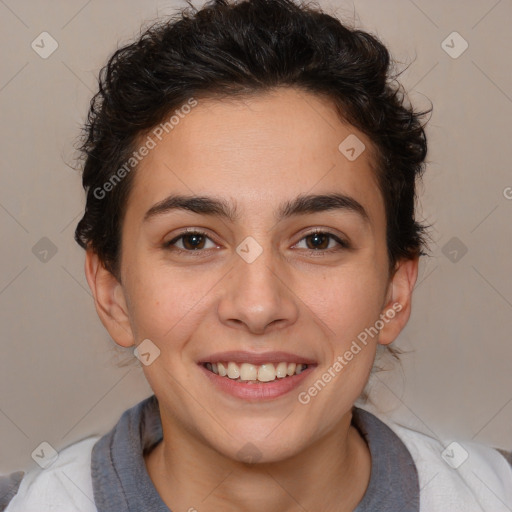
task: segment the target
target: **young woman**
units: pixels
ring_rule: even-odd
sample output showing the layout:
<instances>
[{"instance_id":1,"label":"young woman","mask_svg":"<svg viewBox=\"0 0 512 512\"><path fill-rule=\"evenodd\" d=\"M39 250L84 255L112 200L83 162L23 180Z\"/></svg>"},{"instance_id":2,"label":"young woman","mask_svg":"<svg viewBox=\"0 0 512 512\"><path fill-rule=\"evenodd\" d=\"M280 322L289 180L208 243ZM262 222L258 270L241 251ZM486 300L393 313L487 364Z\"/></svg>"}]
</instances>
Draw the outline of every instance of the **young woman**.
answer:
<instances>
[{"instance_id":1,"label":"young woman","mask_svg":"<svg viewBox=\"0 0 512 512\"><path fill-rule=\"evenodd\" d=\"M381 419L353 404L364 391L379 347L389 347L408 322L420 255L425 254L426 227L415 219L415 186L424 168L427 148L421 113L406 104L400 86L393 79L388 51L373 35L349 28L317 9L282 0L250 0L232 4L217 0L196 12L186 11L178 18L156 24L136 42L115 52L101 74L99 91L92 102L82 148L85 158L82 182L87 192L86 212L76 228L76 239L86 250L85 272L101 320L116 344L134 349L155 394L124 413L111 433L88 438L63 449L51 466L27 473L12 489L7 512L253 511L378 512L506 511L512 509L512 469L504 456L491 448L467 442L445 446L441 441Z\"/></svg>"}]
</instances>

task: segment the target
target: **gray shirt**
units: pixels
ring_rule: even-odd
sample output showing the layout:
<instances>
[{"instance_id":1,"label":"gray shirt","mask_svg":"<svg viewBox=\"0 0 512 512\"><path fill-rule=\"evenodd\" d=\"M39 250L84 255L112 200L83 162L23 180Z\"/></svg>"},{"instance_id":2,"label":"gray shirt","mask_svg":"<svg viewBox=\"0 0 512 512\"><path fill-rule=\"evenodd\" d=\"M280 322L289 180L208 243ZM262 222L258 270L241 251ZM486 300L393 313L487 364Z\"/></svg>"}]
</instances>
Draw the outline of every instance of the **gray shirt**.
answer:
<instances>
[{"instance_id":1,"label":"gray shirt","mask_svg":"<svg viewBox=\"0 0 512 512\"><path fill-rule=\"evenodd\" d=\"M148 475L143 455L151 450L162 438L162 431L157 398L152 395L124 413L115 427L94 445L92 454L91 471L93 482L94 497L98 512L169 512L170 510L161 499ZM354 407L352 424L360 431L368 444L372 460L371 477L366 493L354 512L419 512L419 493L418 474L413 460L407 448L393 431L374 415L362 409Z\"/></svg>"}]
</instances>

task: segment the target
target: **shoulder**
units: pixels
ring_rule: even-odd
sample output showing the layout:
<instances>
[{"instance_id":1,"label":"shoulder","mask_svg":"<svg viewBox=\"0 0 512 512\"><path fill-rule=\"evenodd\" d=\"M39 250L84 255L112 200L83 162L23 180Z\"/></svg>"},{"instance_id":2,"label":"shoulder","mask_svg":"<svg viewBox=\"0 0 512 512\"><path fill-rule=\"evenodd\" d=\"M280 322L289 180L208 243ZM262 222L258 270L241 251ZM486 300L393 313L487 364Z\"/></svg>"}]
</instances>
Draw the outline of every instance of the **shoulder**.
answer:
<instances>
[{"instance_id":1,"label":"shoulder","mask_svg":"<svg viewBox=\"0 0 512 512\"><path fill-rule=\"evenodd\" d=\"M91 454L93 446L101 436L92 436L75 443L61 450L53 463L44 469L38 466L31 469L23 476L18 472L3 478L3 483L7 486L8 500L4 500L4 510L0 504L0 510L7 512L97 512L94 502L91 473ZM17 474L17 478L12 476Z\"/></svg>"},{"instance_id":2,"label":"shoulder","mask_svg":"<svg viewBox=\"0 0 512 512\"><path fill-rule=\"evenodd\" d=\"M421 512L441 511L462 512L469 510L500 512L510 511L506 504L512 503L512 467L505 457L495 449L478 443L463 441L443 441L407 426L383 419L400 438L409 450L416 464L421 492Z\"/></svg>"}]
</instances>

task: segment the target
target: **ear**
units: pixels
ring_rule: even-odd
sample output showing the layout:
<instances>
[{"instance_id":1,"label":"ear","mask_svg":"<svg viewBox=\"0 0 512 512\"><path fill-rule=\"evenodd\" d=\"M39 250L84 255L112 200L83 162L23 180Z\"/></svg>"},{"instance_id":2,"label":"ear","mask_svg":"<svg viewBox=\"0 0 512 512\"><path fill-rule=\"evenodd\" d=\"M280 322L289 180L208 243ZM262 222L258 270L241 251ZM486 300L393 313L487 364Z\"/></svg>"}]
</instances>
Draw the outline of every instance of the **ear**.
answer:
<instances>
[{"instance_id":1,"label":"ear","mask_svg":"<svg viewBox=\"0 0 512 512\"><path fill-rule=\"evenodd\" d=\"M388 286L386 302L381 315L384 325L379 334L379 343L383 345L388 345L394 341L410 319L411 309L412 293L417 279L418 271L419 256L414 259L403 259L398 264Z\"/></svg>"},{"instance_id":2,"label":"ear","mask_svg":"<svg viewBox=\"0 0 512 512\"><path fill-rule=\"evenodd\" d=\"M92 249L88 248L86 252L85 265L85 272L88 283L94 298L96 310L101 321L114 341L120 346L127 347L134 345L134 338L129 320L127 304L123 288L121 284L111 272L107 270L97 255Z\"/></svg>"}]
</instances>

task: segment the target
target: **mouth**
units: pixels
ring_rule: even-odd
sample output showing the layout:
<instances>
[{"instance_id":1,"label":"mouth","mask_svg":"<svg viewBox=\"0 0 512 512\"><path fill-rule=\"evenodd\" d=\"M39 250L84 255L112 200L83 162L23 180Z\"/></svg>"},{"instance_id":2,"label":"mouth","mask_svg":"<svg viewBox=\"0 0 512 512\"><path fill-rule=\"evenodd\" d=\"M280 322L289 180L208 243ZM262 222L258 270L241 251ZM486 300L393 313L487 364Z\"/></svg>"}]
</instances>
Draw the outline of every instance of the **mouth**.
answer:
<instances>
[{"instance_id":1,"label":"mouth","mask_svg":"<svg viewBox=\"0 0 512 512\"><path fill-rule=\"evenodd\" d=\"M284 395L289 394L308 378L317 366L317 363L313 360L282 352L259 354L248 352L234 351L210 356L205 360L198 362L198 366L211 384L213 384L213 389L246 401L258 401L275 399Z\"/></svg>"}]
</instances>

